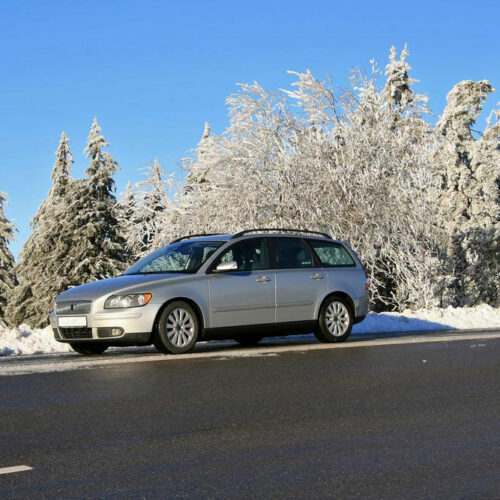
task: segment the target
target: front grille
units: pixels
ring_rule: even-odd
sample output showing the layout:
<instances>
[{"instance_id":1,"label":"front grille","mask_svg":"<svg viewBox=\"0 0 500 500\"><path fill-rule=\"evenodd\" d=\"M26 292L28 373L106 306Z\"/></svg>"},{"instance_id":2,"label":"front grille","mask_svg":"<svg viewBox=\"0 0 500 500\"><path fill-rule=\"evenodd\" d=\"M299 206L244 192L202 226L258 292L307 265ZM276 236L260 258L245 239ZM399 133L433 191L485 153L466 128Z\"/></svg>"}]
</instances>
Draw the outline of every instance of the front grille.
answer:
<instances>
[{"instance_id":1,"label":"front grille","mask_svg":"<svg viewBox=\"0 0 500 500\"><path fill-rule=\"evenodd\" d=\"M90 313L92 301L84 300L76 301L64 301L56 302L56 313L60 315L64 315L81 314L86 314Z\"/></svg>"},{"instance_id":2,"label":"front grille","mask_svg":"<svg viewBox=\"0 0 500 500\"><path fill-rule=\"evenodd\" d=\"M92 328L82 327L84 328L65 328L59 327L59 331L64 339L92 339Z\"/></svg>"}]
</instances>

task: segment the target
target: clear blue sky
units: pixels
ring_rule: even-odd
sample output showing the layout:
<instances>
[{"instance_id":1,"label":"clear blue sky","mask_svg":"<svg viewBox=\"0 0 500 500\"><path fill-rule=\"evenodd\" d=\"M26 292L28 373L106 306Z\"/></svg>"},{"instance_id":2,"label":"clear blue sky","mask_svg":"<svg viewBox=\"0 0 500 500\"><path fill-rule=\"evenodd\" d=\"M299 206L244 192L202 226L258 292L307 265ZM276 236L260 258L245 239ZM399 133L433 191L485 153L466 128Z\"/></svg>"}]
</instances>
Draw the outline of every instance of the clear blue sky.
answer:
<instances>
[{"instance_id":1,"label":"clear blue sky","mask_svg":"<svg viewBox=\"0 0 500 500\"><path fill-rule=\"evenodd\" d=\"M93 116L97 114L112 153L123 169L117 176L118 192L122 192L127 180L136 181L141 177L136 171L158 157L165 171L177 171L180 160L198 142L206 119L218 134L228 125L224 98L235 89L235 83L257 80L271 89L287 86L292 78L285 71L310 69L319 76L330 73L336 85L345 86L349 68L356 66L369 70L369 58L375 58L383 68L392 43L399 48L408 43L413 76L421 81L415 89L429 95L431 108L438 114L452 85L463 79L488 79L500 90L500 1L494 0L462 1L421 0L417 2L359 0L355 2L274 0L248 2L207 0L150 1L0 0L0 190L8 192L10 203L5 212L20 230L12 250L17 253L29 233L29 221L50 187L50 174L60 133L67 132L75 159L74 176L81 176L86 166L83 150ZM500 100L499 91L490 100L490 106Z\"/></svg>"}]
</instances>

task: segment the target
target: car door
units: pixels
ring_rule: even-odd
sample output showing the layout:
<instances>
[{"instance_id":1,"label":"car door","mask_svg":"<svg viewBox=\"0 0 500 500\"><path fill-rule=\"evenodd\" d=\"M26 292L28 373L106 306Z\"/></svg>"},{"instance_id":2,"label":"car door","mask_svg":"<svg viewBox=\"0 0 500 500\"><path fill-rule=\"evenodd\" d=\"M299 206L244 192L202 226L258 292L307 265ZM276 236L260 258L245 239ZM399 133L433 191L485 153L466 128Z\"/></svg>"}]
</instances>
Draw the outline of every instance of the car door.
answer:
<instances>
[{"instance_id":1,"label":"car door","mask_svg":"<svg viewBox=\"0 0 500 500\"><path fill-rule=\"evenodd\" d=\"M276 284L276 319L277 323L309 321L315 319L315 305L325 292L327 285L323 270L317 266L311 250L302 239L294 237L271 237L269 241L270 246L271 266L275 274Z\"/></svg>"},{"instance_id":2,"label":"car door","mask_svg":"<svg viewBox=\"0 0 500 500\"><path fill-rule=\"evenodd\" d=\"M246 238L233 244L215 259L209 270L209 287L210 321L211 328L267 324L275 324L275 274L269 270L269 254L265 238ZM223 272L215 272L216 267L221 263L236 261L238 270Z\"/></svg>"}]
</instances>

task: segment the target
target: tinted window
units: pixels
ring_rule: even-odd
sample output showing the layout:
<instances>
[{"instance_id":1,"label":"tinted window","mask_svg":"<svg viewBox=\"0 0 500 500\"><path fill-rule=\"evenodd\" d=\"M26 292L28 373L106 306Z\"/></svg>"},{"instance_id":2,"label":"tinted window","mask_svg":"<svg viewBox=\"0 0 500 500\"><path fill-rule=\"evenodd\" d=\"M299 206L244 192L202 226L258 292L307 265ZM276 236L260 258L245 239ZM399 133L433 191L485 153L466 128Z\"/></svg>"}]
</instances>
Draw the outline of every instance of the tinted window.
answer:
<instances>
[{"instance_id":1,"label":"tinted window","mask_svg":"<svg viewBox=\"0 0 500 500\"><path fill-rule=\"evenodd\" d=\"M251 239L246 239L234 244L219 257L214 263L214 268L221 263L235 261L238 266L238 271L249 271L267 269L268 267L268 260L266 244L264 239L260 238L253 238Z\"/></svg>"},{"instance_id":2,"label":"tinted window","mask_svg":"<svg viewBox=\"0 0 500 500\"><path fill-rule=\"evenodd\" d=\"M313 260L311 252L307 245L300 239L295 238L268 238L271 245L273 257L272 268L279 269L308 268L313 267Z\"/></svg>"},{"instance_id":3,"label":"tinted window","mask_svg":"<svg viewBox=\"0 0 500 500\"><path fill-rule=\"evenodd\" d=\"M318 257L324 267L351 267L355 266L355 262L347 250L341 245L337 243L318 240L308 240L309 244L311 245Z\"/></svg>"}]
</instances>

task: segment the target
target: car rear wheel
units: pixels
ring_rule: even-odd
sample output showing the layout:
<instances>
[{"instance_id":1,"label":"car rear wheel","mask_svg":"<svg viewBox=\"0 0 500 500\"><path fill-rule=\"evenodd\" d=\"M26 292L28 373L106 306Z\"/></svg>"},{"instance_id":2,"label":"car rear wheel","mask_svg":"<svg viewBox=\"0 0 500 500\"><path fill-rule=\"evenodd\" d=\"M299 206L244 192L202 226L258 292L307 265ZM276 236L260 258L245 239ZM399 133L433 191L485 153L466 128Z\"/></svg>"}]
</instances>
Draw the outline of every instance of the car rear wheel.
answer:
<instances>
[{"instance_id":1,"label":"car rear wheel","mask_svg":"<svg viewBox=\"0 0 500 500\"><path fill-rule=\"evenodd\" d=\"M240 344L245 347L249 347L257 345L263 338L263 335L255 334L242 334L237 336L234 340Z\"/></svg>"},{"instance_id":2,"label":"car rear wheel","mask_svg":"<svg viewBox=\"0 0 500 500\"><path fill-rule=\"evenodd\" d=\"M323 304L320 312L318 328L314 335L322 342L329 343L343 342L348 338L351 332L353 324L353 314L350 306L346 300L341 297L334 296L327 299Z\"/></svg>"},{"instance_id":3,"label":"car rear wheel","mask_svg":"<svg viewBox=\"0 0 500 500\"><path fill-rule=\"evenodd\" d=\"M71 348L76 352L83 355L92 355L101 354L107 350L108 345L101 343L93 343L83 342L81 343L70 343Z\"/></svg>"},{"instance_id":4,"label":"car rear wheel","mask_svg":"<svg viewBox=\"0 0 500 500\"><path fill-rule=\"evenodd\" d=\"M161 352L169 354L181 354L190 351L195 345L199 335L200 325L197 315L193 308L187 303L183 301L176 301L167 305L161 313L156 331L154 335L154 346Z\"/></svg>"}]
</instances>

